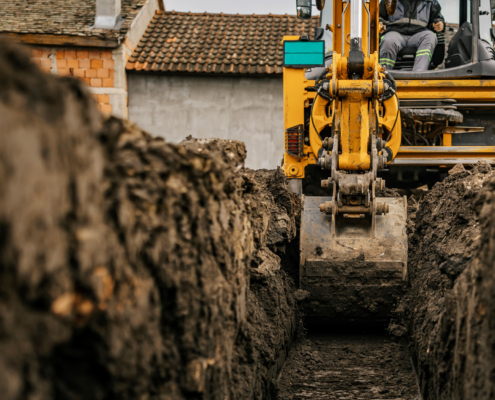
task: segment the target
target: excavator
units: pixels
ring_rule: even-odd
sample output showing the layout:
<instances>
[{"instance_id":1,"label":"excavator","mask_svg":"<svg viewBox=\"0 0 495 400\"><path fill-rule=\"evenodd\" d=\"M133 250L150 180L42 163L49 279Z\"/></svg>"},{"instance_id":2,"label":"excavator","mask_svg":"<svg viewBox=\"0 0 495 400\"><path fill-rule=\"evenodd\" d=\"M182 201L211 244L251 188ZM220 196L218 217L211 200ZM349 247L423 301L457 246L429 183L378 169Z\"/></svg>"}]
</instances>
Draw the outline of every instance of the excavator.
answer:
<instances>
[{"instance_id":1,"label":"excavator","mask_svg":"<svg viewBox=\"0 0 495 400\"><path fill-rule=\"evenodd\" d=\"M287 36L283 37L284 59L283 79L285 147L283 168L292 190L301 195L303 206L301 221L299 287L310 294L306 313L309 320L333 323L383 323L389 320L392 310L403 292L408 273L407 198L395 196L386 186L396 189L414 189L432 186L446 177L449 169L458 164L471 165L483 160L495 166L495 58L493 48L495 37L491 0L449 0L449 11L458 8L459 21L447 33L455 33L446 47L444 33L438 33L438 43L427 71L413 72L416 49L403 48L392 71L379 64L380 37L384 21L379 18L379 0L317 0L316 5L320 12L319 25L312 36ZM296 0L298 19L312 19L312 0ZM384 0L388 14L394 15L401 0Z\"/></svg>"}]
</instances>

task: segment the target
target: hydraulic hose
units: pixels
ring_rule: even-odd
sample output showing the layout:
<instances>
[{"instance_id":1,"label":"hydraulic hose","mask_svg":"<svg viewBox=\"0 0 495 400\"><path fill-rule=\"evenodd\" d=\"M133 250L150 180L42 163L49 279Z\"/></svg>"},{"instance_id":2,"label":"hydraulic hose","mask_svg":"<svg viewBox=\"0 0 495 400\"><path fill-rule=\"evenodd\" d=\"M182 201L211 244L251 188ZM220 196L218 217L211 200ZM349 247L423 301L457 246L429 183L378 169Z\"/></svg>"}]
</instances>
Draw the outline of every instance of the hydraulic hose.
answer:
<instances>
[{"instance_id":1,"label":"hydraulic hose","mask_svg":"<svg viewBox=\"0 0 495 400\"><path fill-rule=\"evenodd\" d=\"M326 71L326 68L317 78L315 81L315 84L318 85L320 81L324 79L328 73L328 71Z\"/></svg>"},{"instance_id":2,"label":"hydraulic hose","mask_svg":"<svg viewBox=\"0 0 495 400\"><path fill-rule=\"evenodd\" d=\"M384 125L389 131L389 137L385 138L386 146L381 153L387 156L387 163L393 160L397 154L401 144L402 136L400 113L400 102L398 97L396 94L384 103L385 109L386 109L384 117Z\"/></svg>"},{"instance_id":3,"label":"hydraulic hose","mask_svg":"<svg viewBox=\"0 0 495 400\"><path fill-rule=\"evenodd\" d=\"M397 154L401 143L401 138L400 105L400 101L396 93L397 89L397 84L392 74L388 71L384 71L385 79L389 82L390 86L385 92L380 100L386 109L386 114L385 119L389 121L394 120L393 126L390 122L386 125L390 135L385 139L386 143L386 147L382 150L382 154L387 155L387 163L393 160ZM395 114L391 114L389 110L396 110Z\"/></svg>"},{"instance_id":4,"label":"hydraulic hose","mask_svg":"<svg viewBox=\"0 0 495 400\"><path fill-rule=\"evenodd\" d=\"M382 101L386 101L393 97L395 94L397 90L397 85L395 80L389 71L384 71L386 72L383 72L387 80L391 83L392 87L385 93L384 93Z\"/></svg>"}]
</instances>

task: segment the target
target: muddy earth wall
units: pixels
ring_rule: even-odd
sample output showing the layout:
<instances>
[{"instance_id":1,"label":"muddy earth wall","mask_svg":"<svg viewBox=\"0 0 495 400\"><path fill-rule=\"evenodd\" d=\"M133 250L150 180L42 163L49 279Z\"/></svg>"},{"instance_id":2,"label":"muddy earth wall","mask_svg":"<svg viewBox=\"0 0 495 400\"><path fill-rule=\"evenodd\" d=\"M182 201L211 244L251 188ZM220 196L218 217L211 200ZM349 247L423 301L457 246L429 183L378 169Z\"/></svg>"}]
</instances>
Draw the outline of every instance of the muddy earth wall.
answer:
<instances>
[{"instance_id":1,"label":"muddy earth wall","mask_svg":"<svg viewBox=\"0 0 495 400\"><path fill-rule=\"evenodd\" d=\"M400 336L410 334L411 350L419 379L423 399L495 399L495 242L495 180L491 167L487 164L480 163L468 171L458 165L444 182L436 184L420 203L410 202L409 280L411 284L410 292L402 301L398 309L398 323L391 323L391 331Z\"/></svg>"},{"instance_id":2,"label":"muddy earth wall","mask_svg":"<svg viewBox=\"0 0 495 400\"><path fill-rule=\"evenodd\" d=\"M17 47L3 41L0 45L0 313L0 392L4 400L27 399L226 399L269 398L271 378L275 376L298 323L293 285L280 268L280 256L287 254L290 241L296 236L300 202L290 191L282 171L252 171L242 168L246 154L243 143L230 141L198 141L191 138L178 147L153 138L127 122L111 118L104 121L86 89L75 80L42 74Z\"/></svg>"}]
</instances>

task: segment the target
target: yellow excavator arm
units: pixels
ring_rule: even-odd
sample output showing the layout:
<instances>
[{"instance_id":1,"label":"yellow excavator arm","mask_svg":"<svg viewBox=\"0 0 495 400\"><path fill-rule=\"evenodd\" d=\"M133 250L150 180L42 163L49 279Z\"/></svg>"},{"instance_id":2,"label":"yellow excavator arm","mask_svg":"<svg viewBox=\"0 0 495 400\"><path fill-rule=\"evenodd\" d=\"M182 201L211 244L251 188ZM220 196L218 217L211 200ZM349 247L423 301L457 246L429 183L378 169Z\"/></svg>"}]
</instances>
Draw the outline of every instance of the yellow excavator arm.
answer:
<instances>
[{"instance_id":1,"label":"yellow excavator arm","mask_svg":"<svg viewBox=\"0 0 495 400\"><path fill-rule=\"evenodd\" d=\"M489 2L459 2L460 29L451 40L444 69L436 69L445 58L445 45L439 40L427 71L413 71L416 49L404 49L404 54L398 53L391 72L379 65L380 29L394 22L380 20L380 2L376 0L318 0L317 6L321 13L320 23L312 40L307 36L288 36L284 38L284 106L285 150L283 168L293 190L302 195L303 206L300 246L300 286L312 294L308 316L344 321L364 319L386 320L407 273L406 203L404 198L385 197L385 179L407 189L416 189L425 184L432 185L445 177L448 169L457 163L472 164L482 160L495 165L494 109L495 59L490 41L492 24ZM297 0L299 18L311 18L312 0ZM382 16L395 16L398 5L397 0L382 0Z\"/></svg>"},{"instance_id":2,"label":"yellow excavator arm","mask_svg":"<svg viewBox=\"0 0 495 400\"><path fill-rule=\"evenodd\" d=\"M407 268L406 204L403 198L378 198L375 193L384 188L385 182L377 176L397 155L401 141L401 122L395 80L379 65L379 26L378 1L344 0L325 5L332 8L333 23L325 28L333 34L332 55L325 58L326 43L318 48L317 42L304 37L284 37L284 83L285 141L284 169L293 186L303 195L303 208L301 239L301 287L313 294L315 315L331 319L379 319L388 314L391 305L389 299L400 290ZM355 293L364 291L368 294L361 299L373 297L377 303L365 305ZM307 176L308 166L315 166L320 171L313 177ZM308 80L306 68L316 69L319 75ZM308 192L302 188L302 179L313 181ZM388 1L389 12L395 13L396 1ZM324 2L320 2L319 7L325 7Z\"/></svg>"}]
</instances>

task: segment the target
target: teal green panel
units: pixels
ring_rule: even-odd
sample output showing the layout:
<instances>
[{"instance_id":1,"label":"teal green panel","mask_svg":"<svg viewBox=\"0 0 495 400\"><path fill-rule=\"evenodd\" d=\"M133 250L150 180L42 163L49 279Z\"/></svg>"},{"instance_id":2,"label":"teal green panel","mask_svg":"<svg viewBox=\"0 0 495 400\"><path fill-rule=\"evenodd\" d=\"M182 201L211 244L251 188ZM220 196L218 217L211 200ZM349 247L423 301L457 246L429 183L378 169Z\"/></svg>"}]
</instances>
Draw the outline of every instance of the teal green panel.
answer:
<instances>
[{"instance_id":1,"label":"teal green panel","mask_svg":"<svg viewBox=\"0 0 495 400\"><path fill-rule=\"evenodd\" d=\"M320 65L324 63L324 54L285 54L285 64L288 65L295 65L293 66L300 65L302 66L307 65Z\"/></svg>"},{"instance_id":2,"label":"teal green panel","mask_svg":"<svg viewBox=\"0 0 495 400\"><path fill-rule=\"evenodd\" d=\"M284 43L284 65L297 68L298 67L303 68L311 66L319 66L324 65L325 50L323 41L312 42L306 41L294 41L292 42L288 41Z\"/></svg>"},{"instance_id":3,"label":"teal green panel","mask_svg":"<svg viewBox=\"0 0 495 400\"><path fill-rule=\"evenodd\" d=\"M316 42L302 41L295 41L291 42L285 42L285 53L288 54L301 53L320 54L324 52L324 42L320 41Z\"/></svg>"}]
</instances>

